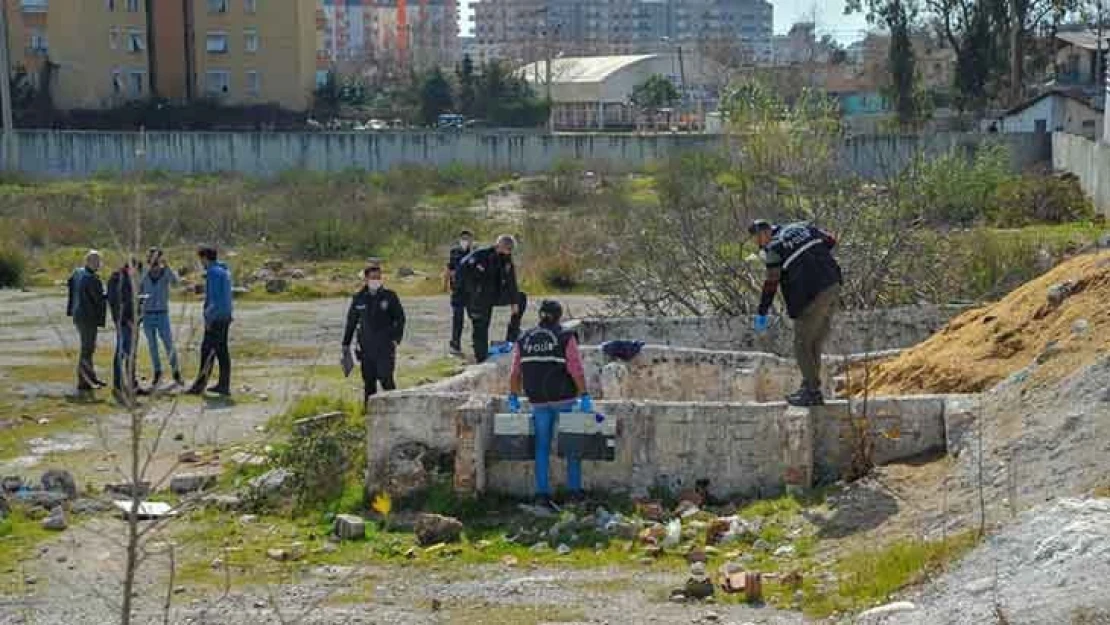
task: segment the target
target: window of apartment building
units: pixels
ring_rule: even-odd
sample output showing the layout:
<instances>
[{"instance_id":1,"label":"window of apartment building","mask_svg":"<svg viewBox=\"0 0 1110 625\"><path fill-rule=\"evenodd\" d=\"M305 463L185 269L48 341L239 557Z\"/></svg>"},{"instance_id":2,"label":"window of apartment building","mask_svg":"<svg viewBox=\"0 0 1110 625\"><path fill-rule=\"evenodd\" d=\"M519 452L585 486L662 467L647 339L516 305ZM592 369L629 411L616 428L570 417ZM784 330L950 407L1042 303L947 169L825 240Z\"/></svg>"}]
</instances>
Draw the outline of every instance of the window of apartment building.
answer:
<instances>
[{"instance_id":1,"label":"window of apartment building","mask_svg":"<svg viewBox=\"0 0 1110 625\"><path fill-rule=\"evenodd\" d=\"M252 96L260 96L260 75L258 71L251 70L246 72L246 76L245 87L247 95Z\"/></svg>"},{"instance_id":2,"label":"window of apartment building","mask_svg":"<svg viewBox=\"0 0 1110 625\"><path fill-rule=\"evenodd\" d=\"M146 79L146 72L141 70L130 70L127 75L127 94L131 97L140 97L144 94Z\"/></svg>"},{"instance_id":3,"label":"window of apartment building","mask_svg":"<svg viewBox=\"0 0 1110 625\"><path fill-rule=\"evenodd\" d=\"M206 38L206 49L208 53L217 54L225 54L229 52L229 45L227 32L208 32Z\"/></svg>"},{"instance_id":4,"label":"window of apartment building","mask_svg":"<svg viewBox=\"0 0 1110 625\"><path fill-rule=\"evenodd\" d=\"M208 13L228 13L228 8L229 0L207 0Z\"/></svg>"},{"instance_id":5,"label":"window of apartment building","mask_svg":"<svg viewBox=\"0 0 1110 625\"><path fill-rule=\"evenodd\" d=\"M108 12L109 11L114 11L115 9L115 0L106 0L106 4Z\"/></svg>"},{"instance_id":6,"label":"window of apartment building","mask_svg":"<svg viewBox=\"0 0 1110 625\"><path fill-rule=\"evenodd\" d=\"M205 75L205 91L207 96L214 97L224 97L228 95L230 91L230 72L226 70L208 70Z\"/></svg>"},{"instance_id":7,"label":"window of apartment building","mask_svg":"<svg viewBox=\"0 0 1110 625\"><path fill-rule=\"evenodd\" d=\"M258 51L259 47L259 38L257 30L253 28L244 30L244 50L249 53L254 53Z\"/></svg>"},{"instance_id":8,"label":"window of apartment building","mask_svg":"<svg viewBox=\"0 0 1110 625\"><path fill-rule=\"evenodd\" d=\"M122 95L124 87L122 71L118 69L112 69L111 78L113 94L118 95Z\"/></svg>"},{"instance_id":9,"label":"window of apartment building","mask_svg":"<svg viewBox=\"0 0 1110 625\"><path fill-rule=\"evenodd\" d=\"M120 35L120 31L118 27L112 26L109 32L109 43L110 49L115 50L119 50Z\"/></svg>"},{"instance_id":10,"label":"window of apartment building","mask_svg":"<svg viewBox=\"0 0 1110 625\"><path fill-rule=\"evenodd\" d=\"M28 48L31 53L40 55L48 53L48 43L46 34L41 28L34 28L30 30L29 35Z\"/></svg>"},{"instance_id":11,"label":"window of apartment building","mask_svg":"<svg viewBox=\"0 0 1110 625\"><path fill-rule=\"evenodd\" d=\"M257 10L257 4L256 0L244 0L244 12L247 14L255 14Z\"/></svg>"},{"instance_id":12,"label":"window of apartment building","mask_svg":"<svg viewBox=\"0 0 1110 625\"><path fill-rule=\"evenodd\" d=\"M140 0L126 0L126 10L129 12L139 12L140 8Z\"/></svg>"},{"instance_id":13,"label":"window of apartment building","mask_svg":"<svg viewBox=\"0 0 1110 625\"><path fill-rule=\"evenodd\" d=\"M128 52L135 53L141 52L145 50L145 38L143 32L138 29L127 29L126 49Z\"/></svg>"}]
</instances>

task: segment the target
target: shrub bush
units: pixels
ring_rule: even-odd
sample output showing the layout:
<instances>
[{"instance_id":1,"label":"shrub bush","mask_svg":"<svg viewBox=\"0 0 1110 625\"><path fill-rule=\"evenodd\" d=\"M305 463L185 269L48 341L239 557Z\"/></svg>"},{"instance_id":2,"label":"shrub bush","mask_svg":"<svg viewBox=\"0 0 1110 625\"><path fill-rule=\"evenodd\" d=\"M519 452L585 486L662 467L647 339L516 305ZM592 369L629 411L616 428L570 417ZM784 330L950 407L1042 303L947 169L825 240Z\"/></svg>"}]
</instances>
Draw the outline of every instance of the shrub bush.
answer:
<instances>
[{"instance_id":1,"label":"shrub bush","mask_svg":"<svg viewBox=\"0 0 1110 625\"><path fill-rule=\"evenodd\" d=\"M1090 220L1096 214L1093 205L1084 193L1074 176L1037 175L1027 175L1012 178L1002 183L995 191L989 216L992 224L999 227L1012 228L1041 223L1056 224Z\"/></svg>"},{"instance_id":2,"label":"shrub bush","mask_svg":"<svg viewBox=\"0 0 1110 625\"><path fill-rule=\"evenodd\" d=\"M20 288L26 283L27 261L22 250L13 243L0 243L0 288Z\"/></svg>"}]
</instances>

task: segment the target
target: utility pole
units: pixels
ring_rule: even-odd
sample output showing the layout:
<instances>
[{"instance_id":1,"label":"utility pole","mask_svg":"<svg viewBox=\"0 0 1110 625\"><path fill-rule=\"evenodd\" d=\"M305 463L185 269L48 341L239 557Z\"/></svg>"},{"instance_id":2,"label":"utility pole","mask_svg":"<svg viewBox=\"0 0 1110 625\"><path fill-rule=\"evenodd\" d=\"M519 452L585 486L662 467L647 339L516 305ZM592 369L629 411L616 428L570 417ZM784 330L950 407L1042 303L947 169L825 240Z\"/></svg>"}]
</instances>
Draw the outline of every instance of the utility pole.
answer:
<instances>
[{"instance_id":1,"label":"utility pole","mask_svg":"<svg viewBox=\"0 0 1110 625\"><path fill-rule=\"evenodd\" d=\"M15 171L17 167L17 160L14 145L13 121L11 91L11 65L10 60L8 30L7 0L0 0L0 67L4 71L0 82L0 114L2 118L3 168L8 171Z\"/></svg>"}]
</instances>

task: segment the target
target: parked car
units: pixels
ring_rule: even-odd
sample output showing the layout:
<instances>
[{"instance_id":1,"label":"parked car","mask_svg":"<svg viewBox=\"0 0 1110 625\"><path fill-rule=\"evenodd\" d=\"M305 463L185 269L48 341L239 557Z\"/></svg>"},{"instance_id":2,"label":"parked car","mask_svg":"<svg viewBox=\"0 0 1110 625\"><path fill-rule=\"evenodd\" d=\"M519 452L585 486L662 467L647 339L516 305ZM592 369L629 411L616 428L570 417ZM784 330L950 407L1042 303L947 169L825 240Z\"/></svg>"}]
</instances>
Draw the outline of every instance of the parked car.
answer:
<instances>
[{"instance_id":1,"label":"parked car","mask_svg":"<svg viewBox=\"0 0 1110 625\"><path fill-rule=\"evenodd\" d=\"M367 129L373 131L384 131L389 129L389 124L383 120L375 119L370 119L367 124Z\"/></svg>"},{"instance_id":2,"label":"parked car","mask_svg":"<svg viewBox=\"0 0 1110 625\"><path fill-rule=\"evenodd\" d=\"M441 130L454 129L463 129L465 122L464 116L457 114L440 114L437 119L437 128Z\"/></svg>"}]
</instances>

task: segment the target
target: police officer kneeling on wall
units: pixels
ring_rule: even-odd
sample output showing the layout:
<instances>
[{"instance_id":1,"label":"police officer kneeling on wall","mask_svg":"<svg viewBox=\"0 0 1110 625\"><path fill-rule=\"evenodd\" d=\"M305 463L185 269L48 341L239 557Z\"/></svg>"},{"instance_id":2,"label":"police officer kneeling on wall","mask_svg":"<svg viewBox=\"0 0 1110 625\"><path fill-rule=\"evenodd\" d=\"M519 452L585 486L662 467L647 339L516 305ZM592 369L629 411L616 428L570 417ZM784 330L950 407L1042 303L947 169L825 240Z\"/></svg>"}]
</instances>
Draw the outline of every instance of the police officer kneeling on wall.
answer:
<instances>
[{"instance_id":1,"label":"police officer kneeling on wall","mask_svg":"<svg viewBox=\"0 0 1110 625\"><path fill-rule=\"evenodd\" d=\"M384 391L395 390L394 372L396 359L396 350L403 337L405 325L405 313L396 293L383 286L381 265L379 259L370 259L363 273L365 281L364 287L355 294L349 307L342 345L343 353L348 355L354 336L358 330L358 346L356 353L361 362L361 371L364 383L364 402L376 393L378 383Z\"/></svg>"},{"instance_id":2,"label":"police officer kneeling on wall","mask_svg":"<svg viewBox=\"0 0 1110 625\"><path fill-rule=\"evenodd\" d=\"M788 315L795 320L794 352L803 378L801 389L786 398L794 406L816 406L824 403L821 387L821 363L823 346L831 327L831 321L838 304L842 277L841 269L831 253L837 242L832 235L807 223L794 223L780 226L756 219L749 228L749 233L760 248L766 267L766 275L754 328L757 333L766 332L768 325L768 314L780 285L786 304Z\"/></svg>"},{"instance_id":3,"label":"police officer kneeling on wall","mask_svg":"<svg viewBox=\"0 0 1110 625\"><path fill-rule=\"evenodd\" d=\"M515 347L510 380L511 392L508 399L510 410L517 413L520 409L519 395L523 392L531 403L535 438L535 459L536 505L552 506L551 491L549 480L549 455L560 413L573 411L577 399L578 408L583 412L593 412L592 400L586 389L584 372L575 334L561 327L562 308L559 302L548 300L542 303L539 312L539 325L525 333ZM567 487L573 500L582 497L581 459L571 451L567 455Z\"/></svg>"}]
</instances>

